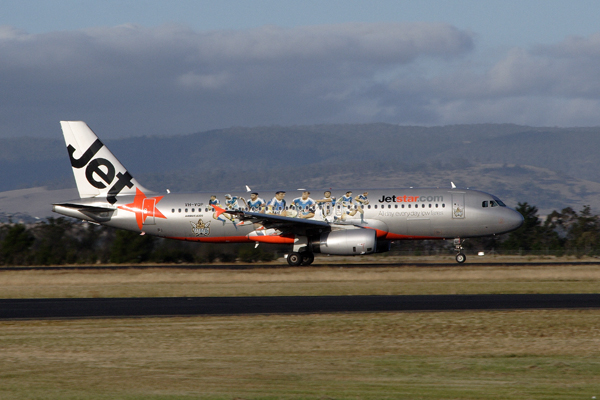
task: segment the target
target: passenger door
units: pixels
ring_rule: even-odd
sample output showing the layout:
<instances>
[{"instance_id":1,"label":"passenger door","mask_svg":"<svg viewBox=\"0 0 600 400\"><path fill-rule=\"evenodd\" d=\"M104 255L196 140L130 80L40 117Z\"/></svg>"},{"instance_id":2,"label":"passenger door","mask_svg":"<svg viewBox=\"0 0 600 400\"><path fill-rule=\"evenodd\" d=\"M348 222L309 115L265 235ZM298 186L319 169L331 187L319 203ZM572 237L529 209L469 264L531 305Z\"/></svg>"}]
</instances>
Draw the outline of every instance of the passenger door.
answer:
<instances>
[{"instance_id":1,"label":"passenger door","mask_svg":"<svg viewBox=\"0 0 600 400\"><path fill-rule=\"evenodd\" d=\"M452 219L465 219L465 193L452 193Z\"/></svg>"}]
</instances>

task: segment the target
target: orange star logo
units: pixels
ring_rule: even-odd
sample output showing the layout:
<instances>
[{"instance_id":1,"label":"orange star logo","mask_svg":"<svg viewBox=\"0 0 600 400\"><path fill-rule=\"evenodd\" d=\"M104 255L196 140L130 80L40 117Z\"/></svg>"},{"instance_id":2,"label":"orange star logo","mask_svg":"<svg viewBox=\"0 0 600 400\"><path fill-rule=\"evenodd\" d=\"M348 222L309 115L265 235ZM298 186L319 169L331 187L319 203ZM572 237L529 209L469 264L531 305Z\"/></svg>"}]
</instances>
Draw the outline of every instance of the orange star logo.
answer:
<instances>
[{"instance_id":1,"label":"orange star logo","mask_svg":"<svg viewBox=\"0 0 600 400\"><path fill-rule=\"evenodd\" d=\"M136 194L133 203L125 204L127 205L118 206L118 208L126 211L134 212L136 216L136 221L139 228L141 231L146 218L151 217L166 218L156 207L156 206L164 196L151 197L149 198L140 190L136 187Z\"/></svg>"}]
</instances>

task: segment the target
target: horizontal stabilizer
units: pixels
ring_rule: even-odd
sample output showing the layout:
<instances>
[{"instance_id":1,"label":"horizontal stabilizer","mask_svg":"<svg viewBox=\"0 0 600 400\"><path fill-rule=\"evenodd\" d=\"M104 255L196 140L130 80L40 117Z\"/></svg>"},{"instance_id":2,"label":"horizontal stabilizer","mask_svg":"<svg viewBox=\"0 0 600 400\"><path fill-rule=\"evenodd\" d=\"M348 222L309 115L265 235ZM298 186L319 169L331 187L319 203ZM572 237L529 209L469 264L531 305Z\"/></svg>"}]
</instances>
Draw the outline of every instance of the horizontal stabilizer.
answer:
<instances>
[{"instance_id":1,"label":"horizontal stabilizer","mask_svg":"<svg viewBox=\"0 0 600 400\"><path fill-rule=\"evenodd\" d=\"M70 208L81 211L95 212L99 213L100 212L106 212L115 211L116 209L117 208L94 206L87 205L72 203L56 203L52 205L55 206L59 206L63 207Z\"/></svg>"}]
</instances>

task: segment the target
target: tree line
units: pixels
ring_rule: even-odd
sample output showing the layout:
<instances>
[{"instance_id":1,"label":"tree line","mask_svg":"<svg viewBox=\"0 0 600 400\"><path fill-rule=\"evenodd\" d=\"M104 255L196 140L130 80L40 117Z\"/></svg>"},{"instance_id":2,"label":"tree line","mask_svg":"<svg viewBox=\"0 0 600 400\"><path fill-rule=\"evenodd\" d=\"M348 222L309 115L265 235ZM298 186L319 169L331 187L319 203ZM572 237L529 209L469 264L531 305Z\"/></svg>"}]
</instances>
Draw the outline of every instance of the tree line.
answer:
<instances>
[{"instance_id":1,"label":"tree line","mask_svg":"<svg viewBox=\"0 0 600 400\"><path fill-rule=\"evenodd\" d=\"M247 244L243 245L233 244L229 245L201 244L158 238L153 236L86 223L71 219L60 217L52 218L33 224L3 224L0 228L0 265L51 265L74 264L97 264L112 263L123 264L146 263L211 263L215 261L233 262L238 259L245 262L270 261L276 256L266 245L259 248Z\"/></svg>"},{"instance_id":2,"label":"tree line","mask_svg":"<svg viewBox=\"0 0 600 400\"><path fill-rule=\"evenodd\" d=\"M164 239L60 217L52 218L33 224L8 223L0 225L0 265L48 265L114 263L193 263L232 262L239 261L245 262L272 261L283 254L277 247L261 244L258 248L251 244L202 244ZM578 212L569 207L560 211L554 211L542 222L537 207L524 203L519 203L517 209L525 218L522 228L508 234L467 240L464 245L467 252L485 251L500 254L517 254L594 256L600 254L600 218L592 213L588 205ZM392 244L390 254L439 255L452 254L453 244L448 241L398 241Z\"/></svg>"}]
</instances>

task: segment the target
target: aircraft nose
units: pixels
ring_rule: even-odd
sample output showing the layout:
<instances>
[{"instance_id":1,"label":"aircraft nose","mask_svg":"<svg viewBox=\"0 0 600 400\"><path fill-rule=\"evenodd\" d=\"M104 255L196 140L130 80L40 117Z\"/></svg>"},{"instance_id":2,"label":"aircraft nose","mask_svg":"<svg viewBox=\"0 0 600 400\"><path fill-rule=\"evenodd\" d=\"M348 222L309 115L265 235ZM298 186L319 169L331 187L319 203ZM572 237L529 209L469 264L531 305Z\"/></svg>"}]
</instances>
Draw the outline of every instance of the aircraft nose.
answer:
<instances>
[{"instance_id":1,"label":"aircraft nose","mask_svg":"<svg viewBox=\"0 0 600 400\"><path fill-rule=\"evenodd\" d=\"M524 222L524 218L520 212L510 209L510 213L503 219L505 219L505 223L510 232L511 231L518 229Z\"/></svg>"}]
</instances>

